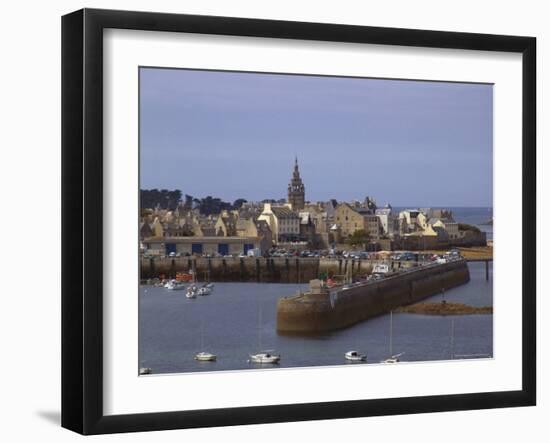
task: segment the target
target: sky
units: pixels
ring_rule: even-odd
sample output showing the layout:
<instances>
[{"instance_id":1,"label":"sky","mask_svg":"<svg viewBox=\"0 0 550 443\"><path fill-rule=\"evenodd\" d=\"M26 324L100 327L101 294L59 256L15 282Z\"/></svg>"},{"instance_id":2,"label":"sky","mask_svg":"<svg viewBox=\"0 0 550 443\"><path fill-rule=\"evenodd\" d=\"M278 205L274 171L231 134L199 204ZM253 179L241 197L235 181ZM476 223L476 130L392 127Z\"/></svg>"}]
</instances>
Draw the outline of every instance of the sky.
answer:
<instances>
[{"instance_id":1,"label":"sky","mask_svg":"<svg viewBox=\"0 0 550 443\"><path fill-rule=\"evenodd\" d=\"M199 198L211 195L229 201L244 198L250 201L285 198L296 155L306 190L306 201L324 201L334 198L340 201L362 200L368 195L374 197L379 205L429 207L492 206L493 108L493 85L478 84L233 72L175 69L140 68L140 188L176 189Z\"/></svg>"}]
</instances>

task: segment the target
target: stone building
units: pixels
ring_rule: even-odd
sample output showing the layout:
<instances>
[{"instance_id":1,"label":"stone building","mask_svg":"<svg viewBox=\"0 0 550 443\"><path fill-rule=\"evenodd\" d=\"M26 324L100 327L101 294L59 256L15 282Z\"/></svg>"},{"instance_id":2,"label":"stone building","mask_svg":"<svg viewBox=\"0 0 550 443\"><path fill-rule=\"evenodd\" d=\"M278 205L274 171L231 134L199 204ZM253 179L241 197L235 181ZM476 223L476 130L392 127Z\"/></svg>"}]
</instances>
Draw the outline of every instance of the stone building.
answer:
<instances>
[{"instance_id":1,"label":"stone building","mask_svg":"<svg viewBox=\"0 0 550 443\"><path fill-rule=\"evenodd\" d=\"M303 210L305 205L305 187L300 176L297 158L296 157L295 162L294 169L292 178L288 186L288 202L292 210L297 211Z\"/></svg>"},{"instance_id":2,"label":"stone building","mask_svg":"<svg viewBox=\"0 0 550 443\"><path fill-rule=\"evenodd\" d=\"M353 207L347 203L343 203L338 205L335 211L335 223L338 227L343 238L350 236L358 230L365 230L369 235L372 240L378 240L380 236L381 227L379 218L369 209L357 207Z\"/></svg>"},{"instance_id":3,"label":"stone building","mask_svg":"<svg viewBox=\"0 0 550 443\"><path fill-rule=\"evenodd\" d=\"M298 241L300 236L300 218L297 212L293 211L289 206L274 206L270 203L265 203L264 208L261 214L258 218L258 221L265 221L271 230L275 243L294 241Z\"/></svg>"},{"instance_id":4,"label":"stone building","mask_svg":"<svg viewBox=\"0 0 550 443\"><path fill-rule=\"evenodd\" d=\"M449 236L449 240L455 240L459 238L460 234L458 226L458 223L451 219L447 218L437 218L433 218L428 221L434 227L438 227L442 228L446 231Z\"/></svg>"}]
</instances>

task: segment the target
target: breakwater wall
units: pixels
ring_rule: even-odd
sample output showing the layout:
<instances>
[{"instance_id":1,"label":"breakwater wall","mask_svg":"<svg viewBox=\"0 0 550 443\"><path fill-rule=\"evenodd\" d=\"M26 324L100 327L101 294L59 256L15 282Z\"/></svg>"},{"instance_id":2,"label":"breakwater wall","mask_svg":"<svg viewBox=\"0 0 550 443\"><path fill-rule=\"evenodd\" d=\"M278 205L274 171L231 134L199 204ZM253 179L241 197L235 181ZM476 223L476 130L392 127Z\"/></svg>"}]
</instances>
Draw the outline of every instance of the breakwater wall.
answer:
<instances>
[{"instance_id":1,"label":"breakwater wall","mask_svg":"<svg viewBox=\"0 0 550 443\"><path fill-rule=\"evenodd\" d=\"M277 331L284 333L313 333L333 330L350 326L356 323L388 312L398 307L414 303L442 291L468 282L470 278L466 261L462 260L455 262L416 268L381 280L369 282L363 285L333 292L307 293L279 299L277 307Z\"/></svg>"},{"instance_id":2,"label":"breakwater wall","mask_svg":"<svg viewBox=\"0 0 550 443\"><path fill-rule=\"evenodd\" d=\"M201 281L208 278L212 281L227 282L306 283L324 274L329 275L347 275L349 271L354 277L369 274L377 261L373 260L309 258L274 258L252 257L204 258L183 257L179 258L142 258L140 265L140 276L142 280L162 277L169 278L174 278L177 272L188 272L193 270ZM417 264L410 262L393 262L391 266L406 268Z\"/></svg>"}]
</instances>

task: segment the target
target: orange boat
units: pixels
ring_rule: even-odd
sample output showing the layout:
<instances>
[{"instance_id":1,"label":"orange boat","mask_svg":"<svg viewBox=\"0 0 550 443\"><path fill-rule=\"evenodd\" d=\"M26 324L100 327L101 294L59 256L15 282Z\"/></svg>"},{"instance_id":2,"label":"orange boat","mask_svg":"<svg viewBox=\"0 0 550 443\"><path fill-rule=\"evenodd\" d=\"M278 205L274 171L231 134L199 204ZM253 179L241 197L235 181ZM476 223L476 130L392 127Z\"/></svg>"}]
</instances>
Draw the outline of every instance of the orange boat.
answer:
<instances>
[{"instance_id":1,"label":"orange boat","mask_svg":"<svg viewBox=\"0 0 550 443\"><path fill-rule=\"evenodd\" d=\"M193 275L188 273L178 272L176 274L176 280L180 282L189 282L193 281Z\"/></svg>"}]
</instances>

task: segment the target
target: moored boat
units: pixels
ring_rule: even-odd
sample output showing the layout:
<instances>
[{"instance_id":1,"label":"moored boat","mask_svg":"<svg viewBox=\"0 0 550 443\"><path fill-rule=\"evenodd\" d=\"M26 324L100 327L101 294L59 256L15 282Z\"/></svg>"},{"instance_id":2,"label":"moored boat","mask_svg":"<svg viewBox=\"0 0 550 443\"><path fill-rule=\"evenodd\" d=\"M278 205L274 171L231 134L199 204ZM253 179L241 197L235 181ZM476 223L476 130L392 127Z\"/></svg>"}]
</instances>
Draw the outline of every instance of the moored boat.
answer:
<instances>
[{"instance_id":1,"label":"moored boat","mask_svg":"<svg viewBox=\"0 0 550 443\"><path fill-rule=\"evenodd\" d=\"M203 286L197 290L197 294L201 296L203 296L210 295L212 291L208 286Z\"/></svg>"},{"instance_id":2,"label":"moored boat","mask_svg":"<svg viewBox=\"0 0 550 443\"><path fill-rule=\"evenodd\" d=\"M400 354L393 355L393 311L390 311L390 330L389 351L390 357L385 359L381 361L381 363L390 364L398 363L400 361L399 358L404 353L398 353Z\"/></svg>"},{"instance_id":3,"label":"moored boat","mask_svg":"<svg viewBox=\"0 0 550 443\"><path fill-rule=\"evenodd\" d=\"M196 286L192 285L188 287L185 295L187 299L192 299L196 298L197 292L197 290Z\"/></svg>"},{"instance_id":4,"label":"moored boat","mask_svg":"<svg viewBox=\"0 0 550 443\"><path fill-rule=\"evenodd\" d=\"M249 355L248 363L270 364L274 364L279 362L281 358L280 354L277 353L273 350L265 350ZM258 309L258 339L259 349L262 349L262 313L261 304L259 304Z\"/></svg>"},{"instance_id":5,"label":"moored boat","mask_svg":"<svg viewBox=\"0 0 550 443\"><path fill-rule=\"evenodd\" d=\"M398 363L400 361L399 358L404 353L400 353L392 356L386 359L381 361L381 363L390 364Z\"/></svg>"},{"instance_id":6,"label":"moored boat","mask_svg":"<svg viewBox=\"0 0 550 443\"><path fill-rule=\"evenodd\" d=\"M198 361L216 361L217 358L216 355L208 352L200 352L196 354L194 358Z\"/></svg>"},{"instance_id":7,"label":"moored boat","mask_svg":"<svg viewBox=\"0 0 550 443\"><path fill-rule=\"evenodd\" d=\"M171 281L167 283L164 287L169 290L184 290L186 286L182 283L175 280L171 280Z\"/></svg>"},{"instance_id":8,"label":"moored boat","mask_svg":"<svg viewBox=\"0 0 550 443\"><path fill-rule=\"evenodd\" d=\"M349 351L345 353L345 359L349 361L365 361L367 360L367 356L365 354L361 354L356 351Z\"/></svg>"},{"instance_id":9,"label":"moored boat","mask_svg":"<svg viewBox=\"0 0 550 443\"><path fill-rule=\"evenodd\" d=\"M249 362L251 363L270 364L274 364L279 362L282 357L278 354L271 353L274 351L261 351L261 352L249 356Z\"/></svg>"},{"instance_id":10,"label":"moored boat","mask_svg":"<svg viewBox=\"0 0 550 443\"><path fill-rule=\"evenodd\" d=\"M211 362L216 361L217 357L215 354L209 352L203 351L196 353L194 359L198 361L209 361ZM200 350L204 349L204 326L203 321L201 318L200 337Z\"/></svg>"}]
</instances>

